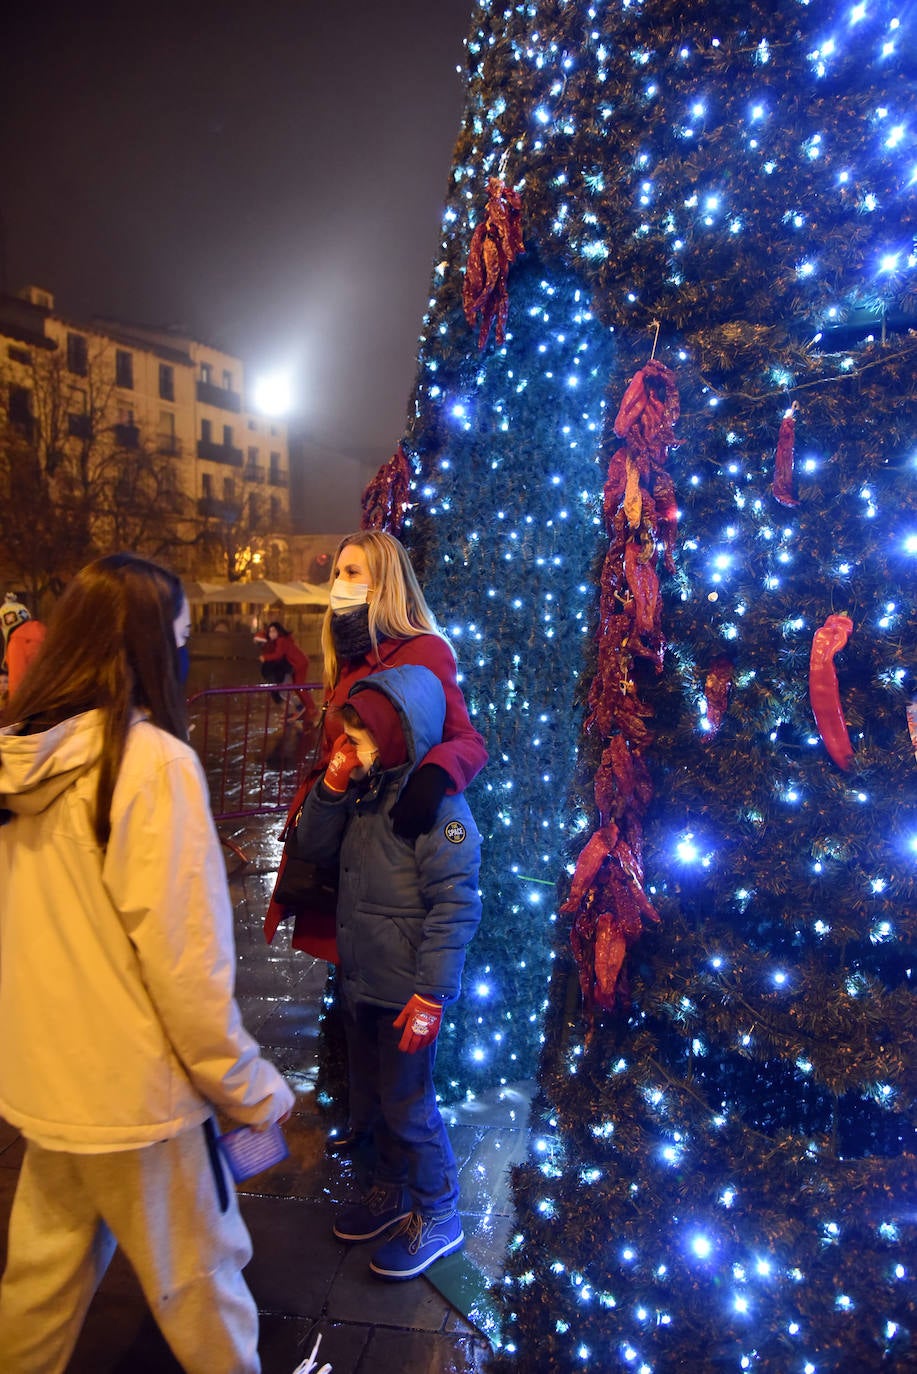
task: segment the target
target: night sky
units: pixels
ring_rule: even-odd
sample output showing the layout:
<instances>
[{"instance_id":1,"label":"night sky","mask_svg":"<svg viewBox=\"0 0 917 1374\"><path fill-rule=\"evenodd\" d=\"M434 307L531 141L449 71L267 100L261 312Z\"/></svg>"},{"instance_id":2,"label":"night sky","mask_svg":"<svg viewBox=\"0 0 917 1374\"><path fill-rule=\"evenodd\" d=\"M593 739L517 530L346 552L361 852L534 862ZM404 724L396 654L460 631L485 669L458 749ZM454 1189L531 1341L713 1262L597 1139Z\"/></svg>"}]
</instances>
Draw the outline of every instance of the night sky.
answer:
<instances>
[{"instance_id":1,"label":"night sky","mask_svg":"<svg viewBox=\"0 0 917 1374\"><path fill-rule=\"evenodd\" d=\"M439 221L463 104L461 65L473 0L324 0L227 0L223 3L61 4L14 6L4 17L0 64L0 286L11 292L30 281L55 291L59 310L81 318L98 315L146 323L179 323L196 337L244 357L251 372L292 363L300 392L300 427L317 443L375 465L388 458L400 435L413 378L416 346L440 238Z\"/></svg>"}]
</instances>

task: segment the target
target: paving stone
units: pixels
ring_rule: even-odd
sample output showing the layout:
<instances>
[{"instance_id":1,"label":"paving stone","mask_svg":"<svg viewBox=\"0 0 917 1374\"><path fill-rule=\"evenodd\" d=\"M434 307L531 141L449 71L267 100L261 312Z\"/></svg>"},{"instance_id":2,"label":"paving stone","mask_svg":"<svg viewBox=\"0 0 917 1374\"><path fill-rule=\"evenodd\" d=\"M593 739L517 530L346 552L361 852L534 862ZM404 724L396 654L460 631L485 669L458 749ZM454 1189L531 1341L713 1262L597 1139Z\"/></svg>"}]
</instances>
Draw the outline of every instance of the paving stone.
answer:
<instances>
[{"instance_id":1,"label":"paving stone","mask_svg":"<svg viewBox=\"0 0 917 1374\"><path fill-rule=\"evenodd\" d=\"M296 1198L281 1198L240 1194L240 1207L253 1241L254 1257L246 1272L246 1278L261 1311L291 1315L320 1316L325 1309L325 1301L341 1266L343 1246L332 1236L333 1205L326 1201L306 1201Z\"/></svg>"},{"instance_id":2,"label":"paving stone","mask_svg":"<svg viewBox=\"0 0 917 1374\"><path fill-rule=\"evenodd\" d=\"M451 1308L433 1287L422 1277L405 1281L384 1281L374 1275L369 1268L369 1261L380 1241L340 1248L345 1251L342 1263L328 1295L327 1315L337 1321L379 1324L414 1330L436 1332L442 1330Z\"/></svg>"},{"instance_id":3,"label":"paving stone","mask_svg":"<svg viewBox=\"0 0 917 1374\"><path fill-rule=\"evenodd\" d=\"M324 1318L309 1325L306 1332L290 1363L271 1369L267 1363L265 1346L263 1339L261 1345L264 1368L262 1374L290 1374L304 1360L314 1355L317 1337L321 1337L314 1357L314 1374L326 1364L331 1365L333 1374L356 1374L360 1370L371 1371L374 1366L365 1362L364 1356L372 1335L372 1327L368 1325L338 1324ZM384 1369L377 1369L374 1374L385 1374Z\"/></svg>"},{"instance_id":4,"label":"paving stone","mask_svg":"<svg viewBox=\"0 0 917 1374\"><path fill-rule=\"evenodd\" d=\"M471 1337L443 1334L432 1336L415 1332L397 1332L376 1327L368 1346L365 1365L367 1371L401 1371L410 1370L415 1374L477 1374L485 1368L484 1362L489 1352L488 1345ZM339 1374L336 1366L333 1374Z\"/></svg>"}]
</instances>

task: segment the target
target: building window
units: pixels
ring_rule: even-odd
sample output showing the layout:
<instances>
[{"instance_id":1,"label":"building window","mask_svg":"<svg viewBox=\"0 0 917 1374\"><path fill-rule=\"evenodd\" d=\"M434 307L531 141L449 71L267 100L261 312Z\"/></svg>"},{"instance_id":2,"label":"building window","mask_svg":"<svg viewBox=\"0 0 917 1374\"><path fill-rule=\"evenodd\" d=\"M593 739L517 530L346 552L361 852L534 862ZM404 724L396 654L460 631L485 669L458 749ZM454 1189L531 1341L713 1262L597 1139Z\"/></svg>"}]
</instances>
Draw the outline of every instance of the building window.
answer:
<instances>
[{"instance_id":1,"label":"building window","mask_svg":"<svg viewBox=\"0 0 917 1374\"><path fill-rule=\"evenodd\" d=\"M276 436L279 432L277 426L272 424L270 427L270 432L272 436Z\"/></svg>"},{"instance_id":2,"label":"building window","mask_svg":"<svg viewBox=\"0 0 917 1374\"><path fill-rule=\"evenodd\" d=\"M137 449L139 442L139 431L135 425L133 408L120 404L117 408L117 420L114 429L116 443L122 448L131 449Z\"/></svg>"},{"instance_id":3,"label":"building window","mask_svg":"<svg viewBox=\"0 0 917 1374\"><path fill-rule=\"evenodd\" d=\"M231 425L223 425L223 446L227 448L231 448L233 444L233 429Z\"/></svg>"},{"instance_id":4,"label":"building window","mask_svg":"<svg viewBox=\"0 0 917 1374\"><path fill-rule=\"evenodd\" d=\"M209 473L202 473L202 495L205 500L211 499L213 494L212 483L212 475Z\"/></svg>"},{"instance_id":5,"label":"building window","mask_svg":"<svg viewBox=\"0 0 917 1374\"><path fill-rule=\"evenodd\" d=\"M159 410L159 450L164 453L175 454L177 450L175 431L175 416L173 412L166 410Z\"/></svg>"},{"instance_id":6,"label":"building window","mask_svg":"<svg viewBox=\"0 0 917 1374\"><path fill-rule=\"evenodd\" d=\"M201 438L204 443L212 443L212 425L210 419L204 417L201 421Z\"/></svg>"},{"instance_id":7,"label":"building window","mask_svg":"<svg viewBox=\"0 0 917 1374\"><path fill-rule=\"evenodd\" d=\"M27 428L31 426L32 420L32 394L30 389L17 386L9 386L9 419L11 424L17 427Z\"/></svg>"},{"instance_id":8,"label":"building window","mask_svg":"<svg viewBox=\"0 0 917 1374\"><path fill-rule=\"evenodd\" d=\"M258 466L259 451L257 447L248 447L248 466L253 469Z\"/></svg>"},{"instance_id":9,"label":"building window","mask_svg":"<svg viewBox=\"0 0 917 1374\"><path fill-rule=\"evenodd\" d=\"M70 372L82 376L88 375L88 354L86 338L80 334L67 333L67 367Z\"/></svg>"},{"instance_id":10,"label":"building window","mask_svg":"<svg viewBox=\"0 0 917 1374\"><path fill-rule=\"evenodd\" d=\"M31 355L28 350L12 345L8 346L8 355L10 360L28 367L31 363Z\"/></svg>"},{"instance_id":11,"label":"building window","mask_svg":"<svg viewBox=\"0 0 917 1374\"><path fill-rule=\"evenodd\" d=\"M233 379L231 371L224 369L223 372L223 388L226 390L233 390Z\"/></svg>"},{"instance_id":12,"label":"building window","mask_svg":"<svg viewBox=\"0 0 917 1374\"><path fill-rule=\"evenodd\" d=\"M131 352L124 350L116 350L116 385L123 389L133 389L133 356Z\"/></svg>"},{"instance_id":13,"label":"building window","mask_svg":"<svg viewBox=\"0 0 917 1374\"><path fill-rule=\"evenodd\" d=\"M258 427L256 419L249 418L247 423L248 425L248 429L253 432L257 432Z\"/></svg>"},{"instance_id":14,"label":"building window","mask_svg":"<svg viewBox=\"0 0 917 1374\"><path fill-rule=\"evenodd\" d=\"M270 521L273 528L280 522L282 511L282 505L280 499L276 496L271 496L270 501Z\"/></svg>"},{"instance_id":15,"label":"building window","mask_svg":"<svg viewBox=\"0 0 917 1374\"><path fill-rule=\"evenodd\" d=\"M174 372L172 366L164 364L159 364L159 394L160 398L165 400L174 401Z\"/></svg>"},{"instance_id":16,"label":"building window","mask_svg":"<svg viewBox=\"0 0 917 1374\"><path fill-rule=\"evenodd\" d=\"M249 496L249 507L250 521L253 526L259 522L261 512L260 505L260 498L257 492L251 492Z\"/></svg>"},{"instance_id":17,"label":"building window","mask_svg":"<svg viewBox=\"0 0 917 1374\"><path fill-rule=\"evenodd\" d=\"M281 474L280 459L280 454L276 452L271 452L269 462L269 481L274 484L278 483Z\"/></svg>"},{"instance_id":18,"label":"building window","mask_svg":"<svg viewBox=\"0 0 917 1374\"><path fill-rule=\"evenodd\" d=\"M235 498L235 480L231 477L225 477L223 480L223 500L228 503L233 502Z\"/></svg>"},{"instance_id":19,"label":"building window","mask_svg":"<svg viewBox=\"0 0 917 1374\"><path fill-rule=\"evenodd\" d=\"M212 368L210 363L202 362L200 365L200 378L201 382L207 385L212 384Z\"/></svg>"}]
</instances>

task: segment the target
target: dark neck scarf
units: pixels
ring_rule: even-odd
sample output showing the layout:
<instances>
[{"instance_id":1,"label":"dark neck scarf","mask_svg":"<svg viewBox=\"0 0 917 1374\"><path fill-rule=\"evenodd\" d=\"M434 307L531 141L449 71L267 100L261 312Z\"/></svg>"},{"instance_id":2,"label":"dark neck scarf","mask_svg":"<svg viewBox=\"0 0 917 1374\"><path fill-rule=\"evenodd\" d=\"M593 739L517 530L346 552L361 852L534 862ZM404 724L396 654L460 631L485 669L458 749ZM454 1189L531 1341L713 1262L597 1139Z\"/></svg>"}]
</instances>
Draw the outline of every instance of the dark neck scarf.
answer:
<instances>
[{"instance_id":1,"label":"dark neck scarf","mask_svg":"<svg viewBox=\"0 0 917 1374\"><path fill-rule=\"evenodd\" d=\"M338 660L352 659L361 657L368 653L372 646L368 623L368 605L364 604L351 611L332 614L331 631L335 650Z\"/></svg>"}]
</instances>

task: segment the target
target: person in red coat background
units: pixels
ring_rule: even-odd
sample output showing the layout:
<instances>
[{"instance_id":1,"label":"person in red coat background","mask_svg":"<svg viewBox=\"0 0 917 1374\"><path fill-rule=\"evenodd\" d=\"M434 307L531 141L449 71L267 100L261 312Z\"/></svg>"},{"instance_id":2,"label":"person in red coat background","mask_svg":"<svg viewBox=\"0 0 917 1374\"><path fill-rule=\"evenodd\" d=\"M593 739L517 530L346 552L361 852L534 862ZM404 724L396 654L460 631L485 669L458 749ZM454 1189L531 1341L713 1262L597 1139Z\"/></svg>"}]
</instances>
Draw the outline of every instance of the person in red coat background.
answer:
<instances>
[{"instance_id":1,"label":"person in red coat background","mask_svg":"<svg viewBox=\"0 0 917 1374\"><path fill-rule=\"evenodd\" d=\"M290 681L295 684L308 682L310 661L307 655L296 643L290 630L286 629L280 621L270 621L263 632L254 635L255 642L261 646L259 657L261 665L261 674L265 681L276 683ZM310 692L298 692L303 705L306 720L312 722L317 714ZM282 700L280 694L274 694L278 702Z\"/></svg>"},{"instance_id":2,"label":"person in red coat background","mask_svg":"<svg viewBox=\"0 0 917 1374\"><path fill-rule=\"evenodd\" d=\"M0 674L6 675L8 692L10 697L16 692L28 668L37 655L45 637L46 630L43 623L32 618L28 610L13 592L7 592L0 609L0 631L2 635L2 657L0 661Z\"/></svg>"}]
</instances>

